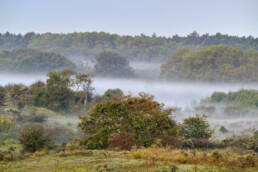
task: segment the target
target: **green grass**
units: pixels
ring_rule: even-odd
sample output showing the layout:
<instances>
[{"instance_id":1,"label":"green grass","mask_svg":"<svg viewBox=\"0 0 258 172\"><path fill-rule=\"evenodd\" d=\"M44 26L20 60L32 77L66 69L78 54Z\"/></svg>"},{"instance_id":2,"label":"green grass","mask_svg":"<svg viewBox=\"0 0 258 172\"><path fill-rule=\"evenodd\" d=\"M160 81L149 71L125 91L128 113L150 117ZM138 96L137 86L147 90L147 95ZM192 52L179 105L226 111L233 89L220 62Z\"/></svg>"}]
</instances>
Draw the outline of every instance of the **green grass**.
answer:
<instances>
[{"instance_id":1,"label":"green grass","mask_svg":"<svg viewBox=\"0 0 258 172\"><path fill-rule=\"evenodd\" d=\"M55 154L50 152L48 155L38 156L34 154L30 157L23 160L19 160L8 162L0 161L0 171L11 172L11 171L28 172L37 171L42 172L49 171L47 172L56 171L68 172L93 171L144 171L171 171L174 164L178 168L176 172L198 171L199 172L203 171L206 172L210 171L215 172L219 172L224 171L233 172L242 171L239 169L231 169L223 167L217 166L201 165L179 164L175 164L171 162L158 161L154 162L152 160L140 159L136 159L129 156L123 156L128 153L109 151L93 151L93 156L76 155L76 151L72 151L67 157L60 157ZM246 171L253 172L258 170L257 168L243 170ZM86 152L88 151L82 150L80 152Z\"/></svg>"}]
</instances>

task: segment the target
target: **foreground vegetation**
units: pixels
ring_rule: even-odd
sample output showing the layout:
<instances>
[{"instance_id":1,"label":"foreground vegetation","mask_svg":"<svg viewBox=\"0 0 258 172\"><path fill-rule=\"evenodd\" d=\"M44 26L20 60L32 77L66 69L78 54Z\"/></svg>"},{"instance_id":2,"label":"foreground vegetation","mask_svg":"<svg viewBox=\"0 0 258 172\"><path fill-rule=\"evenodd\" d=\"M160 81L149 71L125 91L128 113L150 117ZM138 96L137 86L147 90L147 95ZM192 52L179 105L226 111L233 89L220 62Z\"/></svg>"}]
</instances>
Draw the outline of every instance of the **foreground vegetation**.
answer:
<instances>
[{"instance_id":1,"label":"foreground vegetation","mask_svg":"<svg viewBox=\"0 0 258 172\"><path fill-rule=\"evenodd\" d=\"M133 148L129 151L96 150L86 150L82 147L67 146L65 151L58 152L42 150L34 153L29 153L22 155L17 155L10 157L4 156L5 160L0 162L0 171L169 171L181 172L186 171L211 171L218 172L223 171L234 172L247 171L252 172L257 171L258 167L257 160L257 156L247 151L234 148L229 149L209 150L211 149L203 150L188 150L172 149L168 147L160 147L154 144L152 147L146 148ZM16 148L13 152L19 152L19 145L15 144L9 144L8 146L0 147L1 151L6 151L9 145Z\"/></svg>"}]
</instances>

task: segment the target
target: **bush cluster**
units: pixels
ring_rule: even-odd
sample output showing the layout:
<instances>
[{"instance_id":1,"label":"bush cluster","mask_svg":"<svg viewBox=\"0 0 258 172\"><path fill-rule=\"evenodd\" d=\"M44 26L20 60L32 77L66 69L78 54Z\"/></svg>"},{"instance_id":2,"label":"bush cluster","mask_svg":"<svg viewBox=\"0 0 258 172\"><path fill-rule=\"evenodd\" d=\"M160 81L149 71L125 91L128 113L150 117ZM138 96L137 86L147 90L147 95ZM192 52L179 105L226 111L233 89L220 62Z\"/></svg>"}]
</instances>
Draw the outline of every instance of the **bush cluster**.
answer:
<instances>
[{"instance_id":1,"label":"bush cluster","mask_svg":"<svg viewBox=\"0 0 258 172\"><path fill-rule=\"evenodd\" d=\"M87 116L80 116L81 121L78 126L85 134L85 137L81 139L80 144L83 145L90 149L104 149L109 147L114 148L116 147L120 149L130 149L133 145L149 147L158 139L161 139L163 145L167 145L167 144L176 146L179 142L186 145L190 143L189 148L195 147L208 146L205 141L211 137L212 131L209 124L206 119L206 116L197 115L194 117L190 117L184 120L183 124L178 124L171 115L176 110L171 108L167 109L163 107L165 106L153 100L153 96L144 93L140 93L138 98L131 95L125 96L120 99L111 99L95 104L93 108L89 112ZM199 141L194 140L194 147L191 139L203 139L203 141Z\"/></svg>"}]
</instances>

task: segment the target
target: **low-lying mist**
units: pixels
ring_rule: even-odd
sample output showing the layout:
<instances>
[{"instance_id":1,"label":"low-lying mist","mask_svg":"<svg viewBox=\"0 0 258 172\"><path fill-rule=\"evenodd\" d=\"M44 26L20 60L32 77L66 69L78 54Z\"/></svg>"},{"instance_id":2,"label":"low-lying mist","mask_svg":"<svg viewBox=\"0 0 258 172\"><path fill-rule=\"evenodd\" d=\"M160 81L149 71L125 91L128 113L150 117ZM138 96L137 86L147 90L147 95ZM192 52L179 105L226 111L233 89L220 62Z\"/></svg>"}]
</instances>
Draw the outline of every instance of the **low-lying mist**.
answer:
<instances>
[{"instance_id":1,"label":"low-lying mist","mask_svg":"<svg viewBox=\"0 0 258 172\"><path fill-rule=\"evenodd\" d=\"M240 89L258 89L258 84L230 84L226 83L222 84L208 83L170 82L136 79L128 79L106 78L93 78L93 85L95 94L102 94L108 89L113 89L118 88L122 90L126 95L130 91L133 95L137 95L140 92L145 92L150 94L154 96L156 101L164 103L166 107L180 107L184 108L190 106L194 102L198 102L203 99L210 95L216 91L227 92L232 91L236 91ZM42 75L24 74L0 74L0 85L4 86L9 83L21 83L25 85L29 85L38 80L46 81L47 76L43 74Z\"/></svg>"},{"instance_id":2,"label":"low-lying mist","mask_svg":"<svg viewBox=\"0 0 258 172\"><path fill-rule=\"evenodd\" d=\"M217 91L227 92L232 91L236 91L243 88L246 89L258 89L258 84L217 84L197 83L193 83L185 82L187 83L177 82L169 82L155 81L145 80L123 79L101 78L94 78L93 82L93 86L97 94L102 94L108 89L120 88L125 94L131 91L133 95L137 95L140 92L145 92L154 95L156 101L164 103L168 107L185 107L190 106L193 101L199 102L200 100L209 96L214 92Z\"/></svg>"}]
</instances>

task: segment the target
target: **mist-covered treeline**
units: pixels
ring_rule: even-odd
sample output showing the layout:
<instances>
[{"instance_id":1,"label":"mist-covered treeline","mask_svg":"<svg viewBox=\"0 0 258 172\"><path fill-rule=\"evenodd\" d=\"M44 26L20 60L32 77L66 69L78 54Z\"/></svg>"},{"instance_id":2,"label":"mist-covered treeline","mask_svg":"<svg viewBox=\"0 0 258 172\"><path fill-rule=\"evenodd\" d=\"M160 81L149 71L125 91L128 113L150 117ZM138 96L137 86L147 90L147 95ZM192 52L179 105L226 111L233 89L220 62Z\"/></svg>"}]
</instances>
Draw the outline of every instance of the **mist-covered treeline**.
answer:
<instances>
[{"instance_id":1,"label":"mist-covered treeline","mask_svg":"<svg viewBox=\"0 0 258 172\"><path fill-rule=\"evenodd\" d=\"M200 50L196 50L182 49L178 50L172 54L165 64L161 66L161 78L168 80L180 80L203 81L221 81L226 82L230 81L237 82L258 82L258 75L257 77L258 70L258 51L252 50L245 50L245 51L240 48L234 48L229 46L221 45L214 45L212 46L206 47Z\"/></svg>"},{"instance_id":2,"label":"mist-covered treeline","mask_svg":"<svg viewBox=\"0 0 258 172\"><path fill-rule=\"evenodd\" d=\"M55 53L46 52L42 52L37 50L31 49L20 49L18 50L8 51L4 51L0 52L0 71L9 72L46 72L62 68L75 68L75 64L74 64L63 56Z\"/></svg>"},{"instance_id":3,"label":"mist-covered treeline","mask_svg":"<svg viewBox=\"0 0 258 172\"><path fill-rule=\"evenodd\" d=\"M184 38L177 35L170 37L159 37L154 34L150 37L143 34L136 36L121 36L117 34L113 34L102 32L88 32L80 33L58 34L50 33L38 34L31 32L24 35L18 34L11 34L8 32L4 34L0 34L0 51L17 49L22 48L29 48L57 53L66 56L76 56L91 57L103 50L113 50L127 57L131 60L144 61L163 61L168 58L170 54L179 48L186 47L193 49L198 49L205 46L223 44L235 47L240 47L243 49L253 49L258 50L258 38L253 38L252 36L246 37L231 36L218 33L215 35L210 35L208 34L200 35L195 31Z\"/></svg>"}]
</instances>

